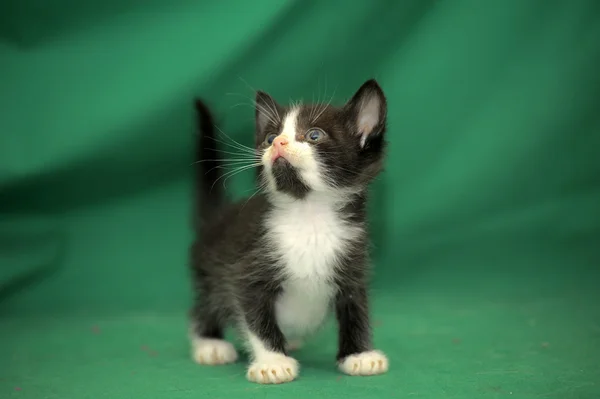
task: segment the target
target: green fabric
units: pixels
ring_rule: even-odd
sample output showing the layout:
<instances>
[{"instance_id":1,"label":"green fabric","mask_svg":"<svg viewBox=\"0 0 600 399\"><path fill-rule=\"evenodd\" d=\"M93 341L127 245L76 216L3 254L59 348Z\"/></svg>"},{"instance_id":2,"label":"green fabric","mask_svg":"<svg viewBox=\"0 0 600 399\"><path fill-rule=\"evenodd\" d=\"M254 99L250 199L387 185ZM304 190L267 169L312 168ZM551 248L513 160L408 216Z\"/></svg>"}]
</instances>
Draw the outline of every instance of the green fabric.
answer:
<instances>
[{"instance_id":1,"label":"green fabric","mask_svg":"<svg viewBox=\"0 0 600 399\"><path fill-rule=\"evenodd\" d=\"M338 398L393 397L438 398L600 398L600 238L600 2L594 0L323 1L199 2L133 1L3 0L0 9L0 398L306 398L310 396ZM186 315L190 297L187 264L190 231L193 113L192 98L199 94L211 104L222 130L247 146L253 141L253 88L266 90L281 101L323 99L340 104L371 76L377 78L388 96L390 153L385 174L374 185L371 205L374 248L373 313L376 343L392 360L389 374L367 378L344 377L334 368L335 336L333 324L297 354L303 368L299 380L282 386L259 386L245 381L243 364L211 368L195 365L188 355ZM228 191L238 197L252 194L251 171L227 180Z\"/></svg>"}]
</instances>

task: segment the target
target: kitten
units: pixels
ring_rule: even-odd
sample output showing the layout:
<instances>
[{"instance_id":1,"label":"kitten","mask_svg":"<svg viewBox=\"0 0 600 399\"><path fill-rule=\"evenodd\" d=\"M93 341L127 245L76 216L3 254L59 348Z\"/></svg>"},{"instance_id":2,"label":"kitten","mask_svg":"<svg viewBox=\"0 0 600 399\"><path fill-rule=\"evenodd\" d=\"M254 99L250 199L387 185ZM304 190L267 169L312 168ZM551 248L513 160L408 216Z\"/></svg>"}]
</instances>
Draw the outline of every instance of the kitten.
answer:
<instances>
[{"instance_id":1,"label":"kitten","mask_svg":"<svg viewBox=\"0 0 600 399\"><path fill-rule=\"evenodd\" d=\"M256 96L255 152L247 148L249 163L258 163L257 177L265 192L237 203L227 203L215 182L221 175L219 158L214 150L213 127L209 112L201 101L196 103L201 124L198 157L205 161L199 163L200 228L191 255L196 300L191 313L192 355L196 362L210 365L234 362L238 355L232 344L224 340L224 329L232 323L248 343L252 361L247 371L247 380L266 384L292 381L298 376L299 364L289 353L320 326L331 311L335 312L339 327L337 360L340 371L352 375L372 375L387 372L389 362L383 353L373 349L368 303L367 284L369 267L366 207L368 185L381 170L384 158L387 101L377 82L369 79L343 107L335 107L327 104L282 106L266 93L258 92Z\"/></svg>"}]
</instances>

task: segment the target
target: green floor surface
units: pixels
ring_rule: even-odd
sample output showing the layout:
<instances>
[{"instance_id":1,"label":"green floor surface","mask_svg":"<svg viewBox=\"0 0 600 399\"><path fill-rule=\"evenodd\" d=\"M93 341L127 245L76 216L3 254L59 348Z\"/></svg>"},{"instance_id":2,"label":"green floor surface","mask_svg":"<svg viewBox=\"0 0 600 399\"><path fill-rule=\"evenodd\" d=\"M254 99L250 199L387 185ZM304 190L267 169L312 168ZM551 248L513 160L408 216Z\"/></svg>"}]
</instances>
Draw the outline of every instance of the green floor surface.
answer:
<instances>
[{"instance_id":1,"label":"green floor surface","mask_svg":"<svg viewBox=\"0 0 600 399\"><path fill-rule=\"evenodd\" d=\"M298 381L280 386L259 386L245 381L243 360L232 366L209 367L196 365L189 357L185 311L189 302L184 264L187 235L185 225L186 184L176 183L129 201L118 201L102 208L83 209L63 216L62 238L73 247L67 263L72 270L58 270L54 276L41 279L34 290L15 293L3 302L0 326L0 398L129 398L308 397L341 397L492 398L597 398L600 369L600 322L598 276L599 253L588 250L594 244L581 238L566 251L550 237L537 243L523 239L533 234L530 228L488 227L452 234L452 239L445 238L399 248L392 258L377 260L373 285L375 338L378 347L388 353L392 367L387 375L372 377L347 377L337 371L334 362L336 346L333 322L296 354L303 367ZM144 215L166 204L173 210L149 222ZM56 258L56 249L37 246L49 261ZM143 249L162 248L151 262ZM77 270L89 278L90 283L81 287ZM49 296L45 303L39 300L40 291ZM94 248L84 246L84 242L95 242ZM140 265L147 260L145 276ZM156 222L162 229L148 229ZM13 261L31 261L22 257ZM138 229L146 233L133 235ZM114 236L131 238L115 240Z\"/></svg>"},{"instance_id":2,"label":"green floor surface","mask_svg":"<svg viewBox=\"0 0 600 399\"><path fill-rule=\"evenodd\" d=\"M375 296L375 331L377 345L390 356L391 370L387 375L372 377L349 377L338 372L334 366L336 347L333 328L329 326L296 354L302 366L300 378L294 382L280 386L261 386L245 381L243 360L232 366L209 367L196 365L190 360L185 336L186 326L182 312L143 312L119 315L92 315L49 317L35 320L15 318L1 322L3 341L0 347L0 356L11 368L0 373L1 398L203 398L236 397L290 398L312 396L333 398L388 397L441 398L597 398L599 378L600 317L597 310L598 296L586 282L576 277L566 289L549 292L532 275L516 284L509 277L499 284L495 275L492 282L486 277L458 273L451 277L424 279L408 287L398 284L398 294L381 292Z\"/></svg>"}]
</instances>

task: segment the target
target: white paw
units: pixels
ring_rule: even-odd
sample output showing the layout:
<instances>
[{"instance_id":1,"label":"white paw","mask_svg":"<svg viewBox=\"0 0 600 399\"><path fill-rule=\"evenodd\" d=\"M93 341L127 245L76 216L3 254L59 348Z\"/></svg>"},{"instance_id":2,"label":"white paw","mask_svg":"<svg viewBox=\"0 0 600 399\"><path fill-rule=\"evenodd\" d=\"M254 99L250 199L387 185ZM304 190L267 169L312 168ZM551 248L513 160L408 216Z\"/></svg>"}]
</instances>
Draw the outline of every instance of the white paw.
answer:
<instances>
[{"instance_id":1,"label":"white paw","mask_svg":"<svg viewBox=\"0 0 600 399\"><path fill-rule=\"evenodd\" d=\"M231 363L237 361L237 353L233 345L225 340L215 339L203 339L197 338L192 341L192 357L197 363L207 365L217 365Z\"/></svg>"},{"instance_id":2,"label":"white paw","mask_svg":"<svg viewBox=\"0 0 600 399\"><path fill-rule=\"evenodd\" d=\"M302 340L296 339L298 340L291 340L286 343L286 351L295 351L300 349L303 345L303 344Z\"/></svg>"},{"instance_id":3,"label":"white paw","mask_svg":"<svg viewBox=\"0 0 600 399\"><path fill-rule=\"evenodd\" d=\"M249 381L264 384L277 384L292 381L297 377L299 368L298 363L295 359L281 354L269 354L268 356L258 359L251 364L247 373L247 377Z\"/></svg>"},{"instance_id":4,"label":"white paw","mask_svg":"<svg viewBox=\"0 0 600 399\"><path fill-rule=\"evenodd\" d=\"M389 362L386 356L380 351L373 350L349 356L344 359L339 365L340 370L345 373L351 375L359 375L361 376L381 374L387 372L389 366Z\"/></svg>"}]
</instances>

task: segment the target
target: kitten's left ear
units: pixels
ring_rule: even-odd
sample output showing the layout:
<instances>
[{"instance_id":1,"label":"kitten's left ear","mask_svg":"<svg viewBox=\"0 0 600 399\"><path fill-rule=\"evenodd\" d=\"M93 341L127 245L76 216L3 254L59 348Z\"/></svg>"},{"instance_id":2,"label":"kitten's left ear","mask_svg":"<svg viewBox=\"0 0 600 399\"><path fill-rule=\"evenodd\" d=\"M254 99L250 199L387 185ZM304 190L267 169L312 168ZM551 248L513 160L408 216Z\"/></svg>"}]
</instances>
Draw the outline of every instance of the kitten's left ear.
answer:
<instances>
[{"instance_id":1,"label":"kitten's left ear","mask_svg":"<svg viewBox=\"0 0 600 399\"><path fill-rule=\"evenodd\" d=\"M387 103L383 92L376 80L372 79L364 83L344 107L350 119L352 133L359 137L361 148L364 148L365 144L375 137L380 137L385 133L387 110Z\"/></svg>"},{"instance_id":2,"label":"kitten's left ear","mask_svg":"<svg viewBox=\"0 0 600 399\"><path fill-rule=\"evenodd\" d=\"M262 91L256 92L255 105L256 133L260 136L264 135L264 131L269 124L275 125L281 122L280 117L283 111L280 105L268 94Z\"/></svg>"}]
</instances>

